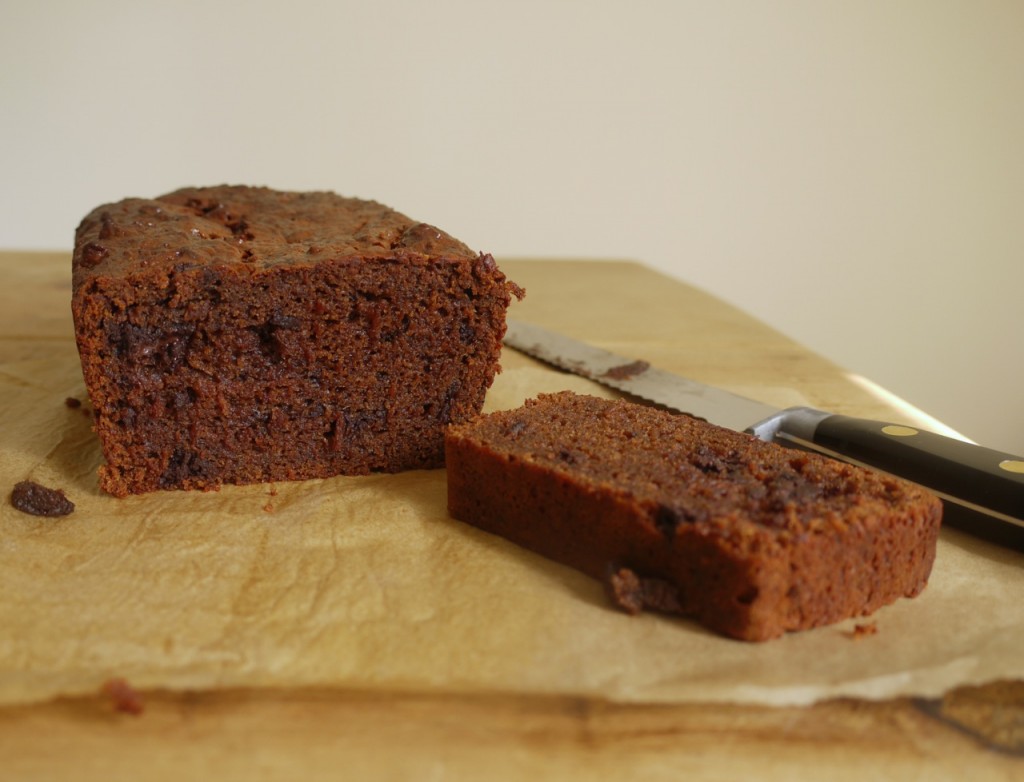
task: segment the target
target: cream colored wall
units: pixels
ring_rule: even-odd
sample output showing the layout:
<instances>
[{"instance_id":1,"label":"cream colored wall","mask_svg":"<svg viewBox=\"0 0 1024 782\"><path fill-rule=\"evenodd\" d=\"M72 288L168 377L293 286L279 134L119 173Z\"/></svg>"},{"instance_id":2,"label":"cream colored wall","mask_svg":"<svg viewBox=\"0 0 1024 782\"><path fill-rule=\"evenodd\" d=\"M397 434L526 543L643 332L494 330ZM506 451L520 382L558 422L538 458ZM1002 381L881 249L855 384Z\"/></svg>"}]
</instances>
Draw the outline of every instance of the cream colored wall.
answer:
<instances>
[{"instance_id":1,"label":"cream colored wall","mask_svg":"<svg viewBox=\"0 0 1024 782\"><path fill-rule=\"evenodd\" d=\"M0 247L68 248L77 219L96 204L128 195L153 195L186 184L245 182L291 189L323 188L380 200L446 228L475 247L503 255L636 258L731 301L846 367L871 377L969 436L1003 449L1024 452L1022 295L1024 267L1024 3L959 0L676 2L535 1L365 2L38 2L5 0L0 40L0 208Z\"/></svg>"}]
</instances>

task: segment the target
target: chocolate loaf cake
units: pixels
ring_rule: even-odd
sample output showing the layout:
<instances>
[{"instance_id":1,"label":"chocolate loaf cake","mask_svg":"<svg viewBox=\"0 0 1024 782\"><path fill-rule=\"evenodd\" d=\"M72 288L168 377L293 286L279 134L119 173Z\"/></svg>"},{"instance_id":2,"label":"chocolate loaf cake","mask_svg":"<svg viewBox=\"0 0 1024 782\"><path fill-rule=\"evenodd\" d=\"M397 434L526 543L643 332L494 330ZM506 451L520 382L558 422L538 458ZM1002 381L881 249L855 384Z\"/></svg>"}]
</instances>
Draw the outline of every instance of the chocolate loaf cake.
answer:
<instances>
[{"instance_id":1,"label":"chocolate loaf cake","mask_svg":"<svg viewBox=\"0 0 1024 782\"><path fill-rule=\"evenodd\" d=\"M445 436L450 514L604 581L614 603L631 613L646 608L693 617L713 631L755 642L868 613L903 596L915 596L925 587L933 563L942 504L926 490L905 481L812 454L784 448L692 418L626 402L613 402L565 392L528 401L525 406L449 427Z\"/></svg>"},{"instance_id":2,"label":"chocolate loaf cake","mask_svg":"<svg viewBox=\"0 0 1024 782\"><path fill-rule=\"evenodd\" d=\"M507 306L522 291L502 274L491 256L477 253L436 228L412 220L380 204L324 192L282 192L264 188L223 186L185 189L154 199L130 199L96 208L78 227L73 260L73 318L82 367L106 464L100 470L100 486L117 497L160 489L209 489L222 485L437 467L443 463L443 428L477 414L498 366Z\"/></svg>"}]
</instances>

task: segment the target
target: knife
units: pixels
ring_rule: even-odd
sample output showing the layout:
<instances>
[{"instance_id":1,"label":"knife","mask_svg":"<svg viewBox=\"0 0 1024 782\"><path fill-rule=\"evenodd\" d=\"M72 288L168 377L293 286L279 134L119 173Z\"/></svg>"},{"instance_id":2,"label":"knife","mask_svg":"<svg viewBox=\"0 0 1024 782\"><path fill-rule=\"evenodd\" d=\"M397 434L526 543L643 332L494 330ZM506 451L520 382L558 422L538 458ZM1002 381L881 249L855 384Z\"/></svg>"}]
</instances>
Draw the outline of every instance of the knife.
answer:
<instances>
[{"instance_id":1,"label":"knife","mask_svg":"<svg viewBox=\"0 0 1024 782\"><path fill-rule=\"evenodd\" d=\"M529 323L508 319L504 344L556 367L587 378L653 404L787 446L815 451L850 463L873 468L913 481L930 489L944 500L944 519L968 530L1019 548L1024 536L1024 457L1016 456L909 426L830 413L810 407L778 408L658 369L641 360L621 356Z\"/></svg>"}]
</instances>

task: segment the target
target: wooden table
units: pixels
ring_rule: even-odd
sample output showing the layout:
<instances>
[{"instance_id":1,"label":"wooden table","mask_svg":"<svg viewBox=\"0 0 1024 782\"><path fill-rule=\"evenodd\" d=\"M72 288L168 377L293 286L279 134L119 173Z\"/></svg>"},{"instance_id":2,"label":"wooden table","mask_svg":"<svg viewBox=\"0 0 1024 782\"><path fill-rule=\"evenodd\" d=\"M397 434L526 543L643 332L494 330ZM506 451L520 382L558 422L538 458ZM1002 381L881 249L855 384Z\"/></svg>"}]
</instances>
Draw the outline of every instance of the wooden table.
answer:
<instances>
[{"instance_id":1,"label":"wooden table","mask_svg":"<svg viewBox=\"0 0 1024 782\"><path fill-rule=\"evenodd\" d=\"M1024 779L1024 678L954 689L937 698L832 699L801 707L721 703L619 703L591 697L364 690L357 687L243 688L190 691L155 688L141 693L146 708L141 717L119 712L102 696L66 696L47 702L0 706L0 776L11 779L478 779L748 779ZM608 346L644 353L643 357L670 370L773 401L795 391L811 404L841 412L902 421L911 414L866 391L837 367L724 303L632 262L506 261L501 267L529 293L514 315ZM65 253L0 253L0 365L67 352L71 333L69 257ZM509 354L506 364L526 360Z\"/></svg>"}]
</instances>

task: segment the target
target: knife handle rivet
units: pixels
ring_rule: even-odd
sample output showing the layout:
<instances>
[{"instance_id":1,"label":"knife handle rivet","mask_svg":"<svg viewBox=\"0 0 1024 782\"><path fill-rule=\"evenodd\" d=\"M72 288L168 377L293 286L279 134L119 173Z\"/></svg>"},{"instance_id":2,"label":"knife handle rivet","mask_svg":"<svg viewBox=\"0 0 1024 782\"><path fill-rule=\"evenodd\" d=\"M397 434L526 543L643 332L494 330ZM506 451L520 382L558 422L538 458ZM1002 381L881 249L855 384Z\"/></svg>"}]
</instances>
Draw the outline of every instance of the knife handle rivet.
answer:
<instances>
[{"instance_id":1,"label":"knife handle rivet","mask_svg":"<svg viewBox=\"0 0 1024 782\"><path fill-rule=\"evenodd\" d=\"M882 427L881 431L885 434L898 437L907 437L919 434L918 430L905 426L891 424Z\"/></svg>"},{"instance_id":2,"label":"knife handle rivet","mask_svg":"<svg viewBox=\"0 0 1024 782\"><path fill-rule=\"evenodd\" d=\"M1009 472L1016 473L1020 473L1024 474L1024 461L1020 460L1007 459L999 463L1000 468Z\"/></svg>"}]
</instances>

